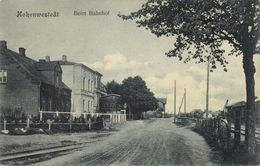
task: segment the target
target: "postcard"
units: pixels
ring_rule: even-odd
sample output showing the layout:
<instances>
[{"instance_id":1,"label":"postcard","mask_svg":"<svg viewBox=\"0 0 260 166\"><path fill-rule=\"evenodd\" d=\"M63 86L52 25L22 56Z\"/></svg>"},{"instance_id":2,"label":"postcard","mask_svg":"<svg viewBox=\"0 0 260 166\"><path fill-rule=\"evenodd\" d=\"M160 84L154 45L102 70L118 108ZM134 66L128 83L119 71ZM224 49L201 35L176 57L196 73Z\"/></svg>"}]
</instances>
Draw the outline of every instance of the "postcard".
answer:
<instances>
[{"instance_id":1,"label":"postcard","mask_svg":"<svg viewBox=\"0 0 260 166\"><path fill-rule=\"evenodd\" d=\"M208 1L148 0L0 0L0 161L1 165L119 165L242 165L246 164L255 165L260 164L260 101L259 75L260 61L259 51L260 45L259 2L252 0Z\"/></svg>"}]
</instances>

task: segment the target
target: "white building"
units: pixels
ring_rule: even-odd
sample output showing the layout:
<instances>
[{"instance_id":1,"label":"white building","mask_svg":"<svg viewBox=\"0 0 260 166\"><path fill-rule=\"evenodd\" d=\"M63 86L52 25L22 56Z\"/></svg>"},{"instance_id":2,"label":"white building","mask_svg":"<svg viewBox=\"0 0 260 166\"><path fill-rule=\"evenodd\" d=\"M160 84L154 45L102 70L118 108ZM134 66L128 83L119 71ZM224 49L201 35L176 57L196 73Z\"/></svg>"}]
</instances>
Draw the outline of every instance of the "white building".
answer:
<instances>
[{"instance_id":1,"label":"white building","mask_svg":"<svg viewBox=\"0 0 260 166\"><path fill-rule=\"evenodd\" d=\"M99 111L99 100L102 95L106 95L105 89L101 81L102 74L98 73L100 72L95 71L88 67L80 63L71 62L67 61L67 59L66 55L63 55L61 61L57 61L59 62L62 69L63 75L63 80L66 85L72 89L71 98L71 111L77 114L86 113L94 113Z\"/></svg>"}]
</instances>

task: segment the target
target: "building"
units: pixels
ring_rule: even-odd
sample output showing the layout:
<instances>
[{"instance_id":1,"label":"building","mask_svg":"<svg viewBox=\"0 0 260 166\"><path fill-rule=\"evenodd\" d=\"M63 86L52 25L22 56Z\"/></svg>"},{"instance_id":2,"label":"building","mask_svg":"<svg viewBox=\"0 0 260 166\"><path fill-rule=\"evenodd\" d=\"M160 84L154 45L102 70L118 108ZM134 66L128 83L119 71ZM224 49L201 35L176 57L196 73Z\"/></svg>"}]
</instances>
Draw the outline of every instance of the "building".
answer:
<instances>
[{"instance_id":1,"label":"building","mask_svg":"<svg viewBox=\"0 0 260 166\"><path fill-rule=\"evenodd\" d=\"M117 113L121 111L122 107L120 103L120 95L114 94L107 94L109 95L102 96L100 102L100 108L101 112L108 113Z\"/></svg>"},{"instance_id":2,"label":"building","mask_svg":"<svg viewBox=\"0 0 260 166\"><path fill-rule=\"evenodd\" d=\"M63 60L57 61L61 66L63 73L63 80L72 90L71 107L71 111L75 113L77 115L79 115L83 113L94 113L99 111L99 102L102 95L106 95L106 94L104 86L101 82L101 80L102 74L90 68L83 64L79 63L71 62L67 60L67 56L63 54L62 59Z\"/></svg>"},{"instance_id":3,"label":"building","mask_svg":"<svg viewBox=\"0 0 260 166\"><path fill-rule=\"evenodd\" d=\"M7 48L7 41L0 41L0 108L13 108L11 109L19 108L28 115L35 116L39 115L39 111L55 111L70 112L71 102L71 89L65 85L62 81L62 70L58 62L50 62L50 57L48 56L44 59L36 61L26 56L25 49L23 48L19 48L19 54Z\"/></svg>"},{"instance_id":4,"label":"building","mask_svg":"<svg viewBox=\"0 0 260 166\"><path fill-rule=\"evenodd\" d=\"M245 123L246 115L246 102L244 101L238 101L240 102L236 102L226 106L225 108L228 115L228 119L229 118L232 120L230 121L234 121L234 117L236 116L236 112L240 111L241 121L243 123ZM260 125L260 100L256 100L258 101L255 101L256 117L256 124L258 127L259 129Z\"/></svg>"},{"instance_id":5,"label":"building","mask_svg":"<svg viewBox=\"0 0 260 166\"><path fill-rule=\"evenodd\" d=\"M165 112L165 107L167 99L165 98L157 98L157 106L158 104L157 110L160 111Z\"/></svg>"}]
</instances>

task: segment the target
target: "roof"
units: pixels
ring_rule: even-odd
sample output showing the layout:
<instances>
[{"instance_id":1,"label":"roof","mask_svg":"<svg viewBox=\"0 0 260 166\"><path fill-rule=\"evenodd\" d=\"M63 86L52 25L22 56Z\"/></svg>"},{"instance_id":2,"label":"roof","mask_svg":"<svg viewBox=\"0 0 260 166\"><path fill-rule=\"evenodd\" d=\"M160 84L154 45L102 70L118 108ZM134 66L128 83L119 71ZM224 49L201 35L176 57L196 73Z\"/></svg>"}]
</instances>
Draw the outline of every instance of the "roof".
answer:
<instances>
[{"instance_id":1,"label":"roof","mask_svg":"<svg viewBox=\"0 0 260 166\"><path fill-rule=\"evenodd\" d=\"M59 62L60 65L73 65L80 64L78 63L67 61L57 60L59 61L52 61L55 62Z\"/></svg>"},{"instance_id":2,"label":"roof","mask_svg":"<svg viewBox=\"0 0 260 166\"><path fill-rule=\"evenodd\" d=\"M61 87L64 89L71 90L71 88L70 88L63 82L62 81Z\"/></svg>"},{"instance_id":3,"label":"roof","mask_svg":"<svg viewBox=\"0 0 260 166\"><path fill-rule=\"evenodd\" d=\"M233 103L229 105L226 106L226 108L230 108L233 107L231 108L238 107L245 107L246 106L246 102L245 101L241 101L239 102Z\"/></svg>"},{"instance_id":4,"label":"roof","mask_svg":"<svg viewBox=\"0 0 260 166\"><path fill-rule=\"evenodd\" d=\"M156 97L157 101L161 102L165 104L167 103L167 98L157 98Z\"/></svg>"},{"instance_id":5,"label":"roof","mask_svg":"<svg viewBox=\"0 0 260 166\"><path fill-rule=\"evenodd\" d=\"M45 70L48 69L49 66L51 70L55 68L56 66L60 66L59 65L56 61L56 63L50 62L38 62L28 57L19 55L19 54L11 50L5 48L4 53L6 56L6 58L11 59L17 64L18 64L22 71L24 71L24 72L28 78L31 78L32 82L37 83L43 83L51 85L53 85L53 83L52 82L48 80L48 78L44 76L41 72L41 70ZM62 81L62 88L71 90L70 89L69 86L68 88Z\"/></svg>"},{"instance_id":6,"label":"roof","mask_svg":"<svg viewBox=\"0 0 260 166\"><path fill-rule=\"evenodd\" d=\"M41 71L46 70L56 70L57 66L58 68L59 69L57 70L62 71L58 62L54 62L52 61L48 62L44 61L39 61L41 62L37 62L35 63L37 70Z\"/></svg>"},{"instance_id":7,"label":"roof","mask_svg":"<svg viewBox=\"0 0 260 166\"><path fill-rule=\"evenodd\" d=\"M35 82L43 82L47 84L52 84L48 80L41 72L37 70L36 65L35 66L36 61L29 58L25 56L22 56L15 52L11 50L7 49L6 48L5 52L7 56L7 58L10 58L15 62L25 71L27 76L32 78L32 81Z\"/></svg>"},{"instance_id":8,"label":"roof","mask_svg":"<svg viewBox=\"0 0 260 166\"><path fill-rule=\"evenodd\" d=\"M89 70L94 73L101 76L103 75L97 71L94 70L84 64L80 63L73 62L69 61L57 60L59 61L51 61L54 62L59 62L60 65L80 65L88 70Z\"/></svg>"},{"instance_id":9,"label":"roof","mask_svg":"<svg viewBox=\"0 0 260 166\"><path fill-rule=\"evenodd\" d=\"M232 108L239 107L245 107L246 106L246 102L245 101L241 101L239 102L233 103L225 107L227 108L231 108L232 106ZM260 100L256 100L258 101L255 101L256 107L260 107L257 105L260 105Z\"/></svg>"},{"instance_id":10,"label":"roof","mask_svg":"<svg viewBox=\"0 0 260 166\"><path fill-rule=\"evenodd\" d=\"M101 97L104 98L113 96L117 97L120 97L120 95L116 94L108 94L104 96Z\"/></svg>"}]
</instances>

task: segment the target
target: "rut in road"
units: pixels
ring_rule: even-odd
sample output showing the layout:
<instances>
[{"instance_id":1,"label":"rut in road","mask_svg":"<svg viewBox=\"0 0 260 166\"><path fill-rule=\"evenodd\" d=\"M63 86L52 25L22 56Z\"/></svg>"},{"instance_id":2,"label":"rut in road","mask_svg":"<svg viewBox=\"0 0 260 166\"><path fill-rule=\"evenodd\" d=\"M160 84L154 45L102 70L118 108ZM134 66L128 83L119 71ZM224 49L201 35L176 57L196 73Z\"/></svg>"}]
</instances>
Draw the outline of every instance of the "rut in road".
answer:
<instances>
[{"instance_id":1,"label":"rut in road","mask_svg":"<svg viewBox=\"0 0 260 166\"><path fill-rule=\"evenodd\" d=\"M180 128L172 124L172 119L155 119L157 120L132 121L123 126L120 131L113 135L107 137L107 139L89 146L79 151L47 161L37 164L42 165L96 165L169 165L217 165L211 159L211 155L213 152L202 137L190 130L185 128Z\"/></svg>"}]
</instances>

